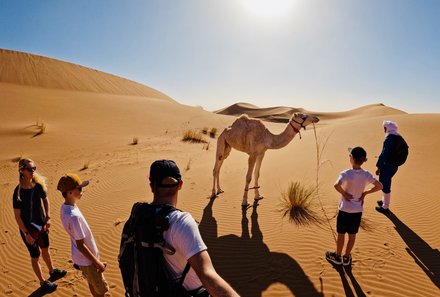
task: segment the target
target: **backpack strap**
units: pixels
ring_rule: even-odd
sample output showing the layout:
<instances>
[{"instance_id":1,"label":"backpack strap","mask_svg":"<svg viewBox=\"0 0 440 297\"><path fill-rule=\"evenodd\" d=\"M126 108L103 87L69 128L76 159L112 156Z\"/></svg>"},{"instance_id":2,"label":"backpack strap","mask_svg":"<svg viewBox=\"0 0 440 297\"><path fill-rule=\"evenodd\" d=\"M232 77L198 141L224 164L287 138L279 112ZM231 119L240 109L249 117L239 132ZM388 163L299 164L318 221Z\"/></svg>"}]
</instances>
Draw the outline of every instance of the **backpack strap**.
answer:
<instances>
[{"instance_id":1,"label":"backpack strap","mask_svg":"<svg viewBox=\"0 0 440 297\"><path fill-rule=\"evenodd\" d=\"M182 287L183 285L183 283L185 278L191 267L189 262L188 261L185 267L179 280L179 283Z\"/></svg>"}]
</instances>

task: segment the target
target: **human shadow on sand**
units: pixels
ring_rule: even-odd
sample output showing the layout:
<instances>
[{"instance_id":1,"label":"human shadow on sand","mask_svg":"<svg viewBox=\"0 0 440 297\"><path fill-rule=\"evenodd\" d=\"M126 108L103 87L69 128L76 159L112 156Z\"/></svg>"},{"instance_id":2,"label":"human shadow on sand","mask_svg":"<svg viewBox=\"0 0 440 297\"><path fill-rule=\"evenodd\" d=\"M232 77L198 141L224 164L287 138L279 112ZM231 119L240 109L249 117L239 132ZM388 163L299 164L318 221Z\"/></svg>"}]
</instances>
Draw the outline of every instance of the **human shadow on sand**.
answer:
<instances>
[{"instance_id":1,"label":"human shadow on sand","mask_svg":"<svg viewBox=\"0 0 440 297\"><path fill-rule=\"evenodd\" d=\"M408 253L426 274L435 285L440 289L440 252L438 249L434 249L426 242L416 233L404 223L391 211L387 216L394 225L396 230L401 237L407 245L406 250Z\"/></svg>"},{"instance_id":2,"label":"human shadow on sand","mask_svg":"<svg viewBox=\"0 0 440 297\"><path fill-rule=\"evenodd\" d=\"M363 291L352 272L352 267L351 265L347 266L338 265L334 264L331 262L329 262L335 270L339 273L346 297L354 297L356 296L361 297L365 297L367 296ZM347 276L348 276L352 284L353 288L351 287L347 278ZM354 288L354 293L353 291Z\"/></svg>"},{"instance_id":3,"label":"human shadow on sand","mask_svg":"<svg viewBox=\"0 0 440 297\"><path fill-rule=\"evenodd\" d=\"M257 201L253 204L251 218L252 223L251 228L251 232L249 232L249 221L247 217L247 209L242 209L242 232L241 237L234 234L226 235L218 237L217 228L217 222L213 215L212 207L216 198L211 198L203 212L203 216L200 223L199 228L203 238L209 249L209 252L217 272L243 297L255 297L262 296L262 292L269 288L273 284L281 284L287 287L294 296L323 296L316 289L298 263L288 255L283 253L271 252L268 247L263 241L263 235L259 227L257 209L258 205Z\"/></svg>"}]
</instances>

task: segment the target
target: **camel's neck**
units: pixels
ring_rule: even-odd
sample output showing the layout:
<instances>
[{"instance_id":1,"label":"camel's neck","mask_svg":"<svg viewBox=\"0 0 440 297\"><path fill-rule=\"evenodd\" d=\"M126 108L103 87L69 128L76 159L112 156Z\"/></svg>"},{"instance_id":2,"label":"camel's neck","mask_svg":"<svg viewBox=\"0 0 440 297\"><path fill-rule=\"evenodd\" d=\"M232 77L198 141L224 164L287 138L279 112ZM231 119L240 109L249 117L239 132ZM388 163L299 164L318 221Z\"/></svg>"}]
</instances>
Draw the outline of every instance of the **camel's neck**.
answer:
<instances>
[{"instance_id":1,"label":"camel's neck","mask_svg":"<svg viewBox=\"0 0 440 297\"><path fill-rule=\"evenodd\" d=\"M266 130L269 134L265 136L268 138L269 147L267 148L272 149L279 149L284 147L292 141L292 140L295 136L297 134L289 123L288 123L286 127L283 132L277 135L272 134L272 133L267 130Z\"/></svg>"}]
</instances>

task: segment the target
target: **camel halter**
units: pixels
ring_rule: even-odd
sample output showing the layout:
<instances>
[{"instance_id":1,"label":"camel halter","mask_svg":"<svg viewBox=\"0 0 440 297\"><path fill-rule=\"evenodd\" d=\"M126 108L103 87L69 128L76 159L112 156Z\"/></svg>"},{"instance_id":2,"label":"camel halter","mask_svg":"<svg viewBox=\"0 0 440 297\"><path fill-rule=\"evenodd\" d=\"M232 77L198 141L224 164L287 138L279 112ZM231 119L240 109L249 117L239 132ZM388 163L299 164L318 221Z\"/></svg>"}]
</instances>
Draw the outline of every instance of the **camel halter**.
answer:
<instances>
[{"instance_id":1,"label":"camel halter","mask_svg":"<svg viewBox=\"0 0 440 297\"><path fill-rule=\"evenodd\" d=\"M303 125L305 121L305 118L302 123L297 122L297 121L294 120L296 119L292 119L289 123L295 132L299 134L300 138L301 139L302 139L300 131L301 128L304 128L304 130L307 128L304 126ZM295 123L300 125L300 127L298 130L294 125L293 127L292 121L295 122Z\"/></svg>"}]
</instances>

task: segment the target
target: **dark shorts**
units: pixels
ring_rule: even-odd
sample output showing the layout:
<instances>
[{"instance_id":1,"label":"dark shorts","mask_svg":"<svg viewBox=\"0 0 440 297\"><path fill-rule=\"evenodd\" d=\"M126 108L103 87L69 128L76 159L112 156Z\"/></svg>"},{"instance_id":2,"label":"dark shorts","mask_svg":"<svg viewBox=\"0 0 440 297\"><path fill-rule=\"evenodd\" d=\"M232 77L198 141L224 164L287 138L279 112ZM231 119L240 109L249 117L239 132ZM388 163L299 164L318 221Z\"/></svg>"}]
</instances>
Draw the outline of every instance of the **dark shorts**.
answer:
<instances>
[{"instance_id":1,"label":"dark shorts","mask_svg":"<svg viewBox=\"0 0 440 297\"><path fill-rule=\"evenodd\" d=\"M49 230L46 230L46 231L33 234L34 233L31 234L34 239L37 238L34 244L33 245L29 245L26 240L25 237L24 233L21 232L21 230L20 230L20 234L22 238L22 239L26 246L30 254L31 258L38 258L40 255L40 248L48 248L49 246Z\"/></svg>"},{"instance_id":2,"label":"dark shorts","mask_svg":"<svg viewBox=\"0 0 440 297\"><path fill-rule=\"evenodd\" d=\"M357 234L361 223L362 212L354 213L348 213L340 210L338 213L337 220L337 233L342 234L348 233L349 234Z\"/></svg>"}]
</instances>

